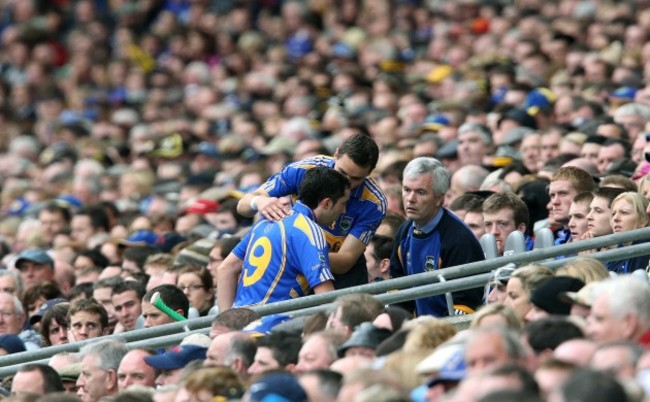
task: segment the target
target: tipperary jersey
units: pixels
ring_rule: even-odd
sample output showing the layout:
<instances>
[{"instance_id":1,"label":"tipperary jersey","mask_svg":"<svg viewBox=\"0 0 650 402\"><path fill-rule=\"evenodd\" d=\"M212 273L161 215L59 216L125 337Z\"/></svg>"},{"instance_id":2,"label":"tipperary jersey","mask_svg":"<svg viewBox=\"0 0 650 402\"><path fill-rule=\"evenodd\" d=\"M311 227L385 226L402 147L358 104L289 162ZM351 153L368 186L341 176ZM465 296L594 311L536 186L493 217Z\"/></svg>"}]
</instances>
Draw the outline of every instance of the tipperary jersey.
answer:
<instances>
[{"instance_id":1,"label":"tipperary jersey","mask_svg":"<svg viewBox=\"0 0 650 402\"><path fill-rule=\"evenodd\" d=\"M340 216L336 222L327 227L323 227L331 252L337 252L347 236L353 236L367 245L386 214L387 203L386 198L376 182L371 178L366 178L359 186L351 191L350 197L346 205L346 212ZM327 156L317 156L289 164L281 171L273 176L261 186L271 197L297 196L303 179L306 172L313 167L322 166L333 168L335 163L335 158ZM335 287L338 289L367 283L367 270L363 253L350 271L342 275L335 275Z\"/></svg>"},{"instance_id":2,"label":"tipperary jersey","mask_svg":"<svg viewBox=\"0 0 650 402\"><path fill-rule=\"evenodd\" d=\"M296 298L306 295L311 289L320 284L333 279L329 266L328 249L323 232L316 222L312 211L302 203L297 202L289 215L279 221L260 220L235 248L232 252L243 261L242 273L240 277L233 307L258 305Z\"/></svg>"}]
</instances>

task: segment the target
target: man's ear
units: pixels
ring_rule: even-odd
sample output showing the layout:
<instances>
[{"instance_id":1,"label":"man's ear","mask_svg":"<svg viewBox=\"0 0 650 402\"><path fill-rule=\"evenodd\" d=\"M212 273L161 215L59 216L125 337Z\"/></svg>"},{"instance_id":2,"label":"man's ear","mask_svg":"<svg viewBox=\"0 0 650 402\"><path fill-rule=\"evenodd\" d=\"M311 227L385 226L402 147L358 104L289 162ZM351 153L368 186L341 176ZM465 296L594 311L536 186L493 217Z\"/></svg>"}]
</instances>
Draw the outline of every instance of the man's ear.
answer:
<instances>
[{"instance_id":1,"label":"man's ear","mask_svg":"<svg viewBox=\"0 0 650 402\"><path fill-rule=\"evenodd\" d=\"M526 232L526 228L527 228L526 224L522 222L518 225L517 230L525 234Z\"/></svg>"},{"instance_id":2,"label":"man's ear","mask_svg":"<svg viewBox=\"0 0 650 402\"><path fill-rule=\"evenodd\" d=\"M390 260L391 259L385 258L379 261L379 268L381 273L384 274L388 272L389 272L390 266Z\"/></svg>"},{"instance_id":3,"label":"man's ear","mask_svg":"<svg viewBox=\"0 0 650 402\"><path fill-rule=\"evenodd\" d=\"M319 206L324 209L330 209L333 203L331 198L325 198L320 201Z\"/></svg>"},{"instance_id":4,"label":"man's ear","mask_svg":"<svg viewBox=\"0 0 650 402\"><path fill-rule=\"evenodd\" d=\"M176 312L182 316L187 318L188 314L185 313L183 309L177 309Z\"/></svg>"},{"instance_id":5,"label":"man's ear","mask_svg":"<svg viewBox=\"0 0 650 402\"><path fill-rule=\"evenodd\" d=\"M334 159L338 159L339 157L339 148L337 147L333 155Z\"/></svg>"}]
</instances>

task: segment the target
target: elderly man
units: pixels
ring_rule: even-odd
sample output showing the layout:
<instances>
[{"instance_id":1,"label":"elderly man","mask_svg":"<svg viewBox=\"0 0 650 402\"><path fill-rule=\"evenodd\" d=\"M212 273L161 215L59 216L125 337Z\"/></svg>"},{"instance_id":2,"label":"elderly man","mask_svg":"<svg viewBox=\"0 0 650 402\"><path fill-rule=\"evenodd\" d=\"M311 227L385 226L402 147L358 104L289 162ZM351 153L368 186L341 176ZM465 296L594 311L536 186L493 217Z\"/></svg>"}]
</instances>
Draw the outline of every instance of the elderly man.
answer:
<instances>
[{"instance_id":1,"label":"elderly man","mask_svg":"<svg viewBox=\"0 0 650 402\"><path fill-rule=\"evenodd\" d=\"M22 330L26 318L23 306L16 296L5 292L0 292L0 335L5 334L11 334L18 335L24 343L25 347L28 351L35 350L40 348L40 341L37 333L31 330Z\"/></svg>"},{"instance_id":2,"label":"elderly man","mask_svg":"<svg viewBox=\"0 0 650 402\"><path fill-rule=\"evenodd\" d=\"M236 331L224 333L218 335L212 340L208 349L204 363L205 367L216 366L228 366L245 379L248 375L248 369L253 363L256 353L257 347L255 339L247 333Z\"/></svg>"},{"instance_id":3,"label":"elderly man","mask_svg":"<svg viewBox=\"0 0 650 402\"><path fill-rule=\"evenodd\" d=\"M608 342L626 340L634 341L646 347L650 346L650 286L645 282L633 276L620 276L604 281L596 290L596 298L592 306L591 312L587 320L587 335L596 342Z\"/></svg>"},{"instance_id":4,"label":"elderly man","mask_svg":"<svg viewBox=\"0 0 650 402\"><path fill-rule=\"evenodd\" d=\"M148 365L144 359L145 357L154 355L154 352L144 349L132 349L122 358L117 371L118 390L121 392L133 385L137 385L149 387L154 387L156 378L158 374L156 369Z\"/></svg>"},{"instance_id":5,"label":"elderly man","mask_svg":"<svg viewBox=\"0 0 650 402\"><path fill-rule=\"evenodd\" d=\"M54 280L54 261L45 251L39 248L35 248L22 251L16 260L15 267L19 272L23 283L24 289L28 289L36 284Z\"/></svg>"},{"instance_id":6,"label":"elderly man","mask_svg":"<svg viewBox=\"0 0 650 402\"><path fill-rule=\"evenodd\" d=\"M442 206L450 182L449 173L439 160L432 158L422 157L411 160L404 170L402 189L405 212L408 220L401 225L396 235L390 270L392 277L398 277L436 271L440 269L482 260L484 255L477 238L455 215ZM459 312L470 313L481 303L482 289L471 289L453 294L453 305L449 305L446 297L442 295L422 298L415 301L417 314L424 315L445 316Z\"/></svg>"},{"instance_id":7,"label":"elderly man","mask_svg":"<svg viewBox=\"0 0 650 402\"><path fill-rule=\"evenodd\" d=\"M81 373L77 381L78 390L77 395L85 402L98 402L102 397L118 393L118 381L117 370L122 359L126 354L128 350L125 344L119 341L113 340L106 340L90 344L83 347L80 352L82 356L81 369Z\"/></svg>"}]
</instances>

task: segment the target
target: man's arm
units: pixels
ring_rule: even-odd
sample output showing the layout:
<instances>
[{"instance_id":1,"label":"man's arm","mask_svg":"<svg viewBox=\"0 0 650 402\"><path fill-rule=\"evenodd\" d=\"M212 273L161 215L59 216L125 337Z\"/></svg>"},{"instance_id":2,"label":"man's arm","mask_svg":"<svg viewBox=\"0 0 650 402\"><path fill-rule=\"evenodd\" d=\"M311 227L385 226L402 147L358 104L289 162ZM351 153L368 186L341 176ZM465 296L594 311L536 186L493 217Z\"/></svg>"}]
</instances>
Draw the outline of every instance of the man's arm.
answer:
<instances>
[{"instance_id":1,"label":"man's arm","mask_svg":"<svg viewBox=\"0 0 650 402\"><path fill-rule=\"evenodd\" d=\"M334 291L335 289L332 281L326 281L314 287L313 291L316 294L324 293Z\"/></svg>"},{"instance_id":2,"label":"man's arm","mask_svg":"<svg viewBox=\"0 0 650 402\"><path fill-rule=\"evenodd\" d=\"M353 236L349 235L344 240L338 252L329 252L330 266L333 273L338 275L343 274L349 271L364 252L367 245Z\"/></svg>"},{"instance_id":3,"label":"man's arm","mask_svg":"<svg viewBox=\"0 0 650 402\"><path fill-rule=\"evenodd\" d=\"M230 253L217 269L217 295L219 311L225 311L231 308L234 302L236 293L239 276L242 270L243 264L243 260L239 259L235 254Z\"/></svg>"},{"instance_id":4,"label":"man's arm","mask_svg":"<svg viewBox=\"0 0 650 402\"><path fill-rule=\"evenodd\" d=\"M268 220L277 221L287 216L290 211L290 207L285 198L270 197L266 191L261 187L245 195L239 201L237 205L237 211L240 215L251 218L258 212ZM254 198L257 210L252 208L251 203Z\"/></svg>"}]
</instances>

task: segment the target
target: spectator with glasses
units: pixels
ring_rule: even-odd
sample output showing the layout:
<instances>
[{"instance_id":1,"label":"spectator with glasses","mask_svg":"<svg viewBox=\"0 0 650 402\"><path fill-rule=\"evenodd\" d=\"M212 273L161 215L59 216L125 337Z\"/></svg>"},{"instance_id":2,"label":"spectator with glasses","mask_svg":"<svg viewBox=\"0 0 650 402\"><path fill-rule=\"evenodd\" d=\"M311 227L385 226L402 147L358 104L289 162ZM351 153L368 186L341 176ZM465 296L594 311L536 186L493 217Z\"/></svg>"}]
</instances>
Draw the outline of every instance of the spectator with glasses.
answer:
<instances>
[{"instance_id":1,"label":"spectator with glasses","mask_svg":"<svg viewBox=\"0 0 650 402\"><path fill-rule=\"evenodd\" d=\"M204 316L210 314L210 310L214 307L215 301L215 291L213 283L213 278L210 272L206 268L195 266L188 266L181 269L179 272L176 286L186 295L190 302L190 305L197 310L200 316Z\"/></svg>"}]
</instances>

